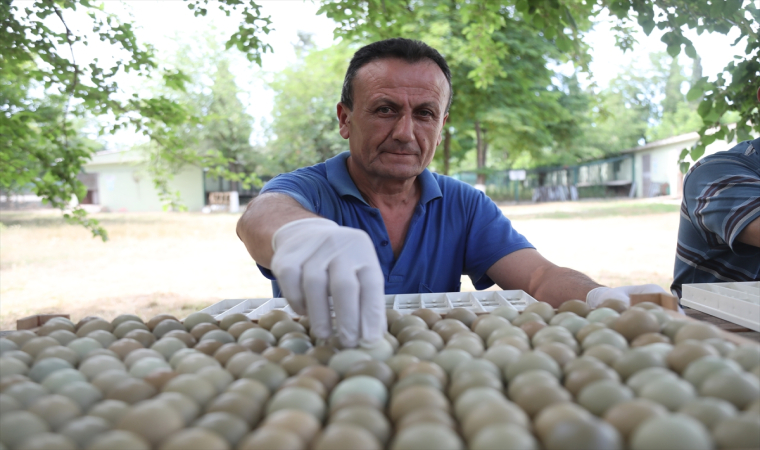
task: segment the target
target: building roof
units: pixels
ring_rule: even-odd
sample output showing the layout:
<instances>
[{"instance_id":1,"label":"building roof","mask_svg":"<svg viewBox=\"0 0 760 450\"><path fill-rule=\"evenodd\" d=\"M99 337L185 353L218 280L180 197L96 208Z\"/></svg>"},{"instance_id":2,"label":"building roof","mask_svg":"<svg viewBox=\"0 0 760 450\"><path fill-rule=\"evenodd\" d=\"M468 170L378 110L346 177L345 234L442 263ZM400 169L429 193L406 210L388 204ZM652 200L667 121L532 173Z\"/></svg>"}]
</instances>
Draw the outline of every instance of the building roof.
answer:
<instances>
[{"instance_id":1,"label":"building roof","mask_svg":"<svg viewBox=\"0 0 760 450\"><path fill-rule=\"evenodd\" d=\"M145 156L141 151L134 149L129 149L127 150L110 150L98 152L94 154L90 161L85 164L85 167L97 165L112 164L129 164L131 165L145 161Z\"/></svg>"},{"instance_id":2,"label":"building roof","mask_svg":"<svg viewBox=\"0 0 760 450\"><path fill-rule=\"evenodd\" d=\"M699 138L699 134L696 132L691 132L689 133L683 134L651 142L638 147L622 150L621 153L633 153L671 145L689 141L695 141Z\"/></svg>"}]
</instances>

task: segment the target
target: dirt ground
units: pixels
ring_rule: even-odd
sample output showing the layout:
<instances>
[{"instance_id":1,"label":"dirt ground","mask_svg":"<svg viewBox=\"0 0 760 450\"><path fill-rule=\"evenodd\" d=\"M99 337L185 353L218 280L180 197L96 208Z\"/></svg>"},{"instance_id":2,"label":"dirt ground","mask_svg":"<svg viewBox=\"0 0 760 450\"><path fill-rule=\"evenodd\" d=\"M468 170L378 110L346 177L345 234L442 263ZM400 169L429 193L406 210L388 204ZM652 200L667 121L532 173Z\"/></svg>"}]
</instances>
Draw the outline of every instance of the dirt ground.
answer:
<instances>
[{"instance_id":1,"label":"dirt ground","mask_svg":"<svg viewBox=\"0 0 760 450\"><path fill-rule=\"evenodd\" d=\"M111 239L106 243L92 238L87 230L63 222L58 213L49 211L25 212L0 211L0 330L14 329L17 318L39 313L69 313L74 321L88 315L97 315L109 319L121 313L134 313L146 318L165 312L181 317L226 298L258 298L271 296L271 285L259 272L235 234L237 215L188 213L103 213L94 215L108 230ZM507 205L502 208L517 230L524 234L542 254L555 263L580 270L601 283L609 285L656 283L667 289L671 280L678 223L678 202L673 200L635 200L631 201L592 201L530 205ZM474 290L468 278L464 278L462 290Z\"/></svg>"}]
</instances>

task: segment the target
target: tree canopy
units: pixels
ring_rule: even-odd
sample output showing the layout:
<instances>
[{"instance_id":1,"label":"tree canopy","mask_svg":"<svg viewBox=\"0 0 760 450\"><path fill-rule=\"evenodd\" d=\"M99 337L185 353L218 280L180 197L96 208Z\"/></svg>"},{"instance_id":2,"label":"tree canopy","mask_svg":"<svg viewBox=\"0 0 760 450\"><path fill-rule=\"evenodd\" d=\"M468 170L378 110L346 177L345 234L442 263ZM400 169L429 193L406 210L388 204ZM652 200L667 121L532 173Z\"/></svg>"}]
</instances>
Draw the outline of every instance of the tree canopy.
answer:
<instances>
[{"instance_id":1,"label":"tree canopy","mask_svg":"<svg viewBox=\"0 0 760 450\"><path fill-rule=\"evenodd\" d=\"M235 89L224 61L215 66L215 84L202 110L184 94L192 74L160 64L153 47L138 42L132 24L121 20L90 0L0 1L0 110L0 189L30 185L33 191L105 240L106 232L79 207L70 208L71 196L83 198L86 190L76 177L98 146L93 137L127 128L149 137L157 188L171 175L171 165L196 164L234 181L251 182L254 168L307 164L343 148L339 138L325 132L335 127L327 92L334 90L350 47L386 37L401 36L424 40L447 56L455 77L454 105L436 166L447 168L450 159L467 159L466 149L477 147L477 168L485 172L487 150L501 152L500 160L517 161L526 154L535 162L579 158L594 154L600 143L583 141L584 127L623 102L636 107L617 112L619 120L637 124L621 139L652 138L679 130L680 123L697 124L701 137L697 145L682 152L682 170L704 153L705 146L717 139L748 139L751 131L760 132L760 112L756 103L757 81L760 77L760 8L748 0L520 0L474 2L459 0L322 0L320 11L336 22L335 36L344 39L339 50L314 50L304 43L302 63L276 76L271 85L278 99L270 130L276 137L265 160L248 161L256 155L244 138L251 126L237 102ZM649 106L630 94L633 78L600 95L599 102L583 93L574 77L562 77L549 68L554 64L570 62L580 71L587 71L590 57L584 38L594 18L606 9L614 20L617 45L624 50L636 45L632 32L638 28L648 34L658 27L671 58L682 52L698 58L686 31L734 34L745 55L730 62L713 81L704 76L692 77L685 99L676 94L684 76L671 69L664 80L667 94L662 110L657 111L660 129L639 128L640 121ZM203 18L211 7L242 17L237 29L230 30L224 46L241 51L249 61L260 64L262 54L272 50L262 39L272 24L253 0L184 0L204 27ZM82 61L76 50L99 40L112 47L114 59ZM155 90L126 91L117 80L126 72L163 86ZM87 18L89 29L81 32L67 25L74 14ZM561 159L550 149L563 148ZM726 125L729 115L736 127ZM307 94L313 101L299 102Z\"/></svg>"}]
</instances>

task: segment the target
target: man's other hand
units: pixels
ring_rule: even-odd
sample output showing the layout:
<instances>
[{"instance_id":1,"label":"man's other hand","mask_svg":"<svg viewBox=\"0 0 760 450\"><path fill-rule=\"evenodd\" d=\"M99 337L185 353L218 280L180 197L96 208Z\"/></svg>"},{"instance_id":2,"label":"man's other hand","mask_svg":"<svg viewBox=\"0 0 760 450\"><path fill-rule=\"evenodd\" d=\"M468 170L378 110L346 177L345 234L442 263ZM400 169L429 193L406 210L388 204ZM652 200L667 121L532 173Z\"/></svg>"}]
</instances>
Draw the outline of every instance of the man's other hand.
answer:
<instances>
[{"instance_id":1,"label":"man's other hand","mask_svg":"<svg viewBox=\"0 0 760 450\"><path fill-rule=\"evenodd\" d=\"M324 218L310 218L289 222L278 229L272 237L273 254L271 267L283 294L297 314L308 314L314 334L319 338L328 339L332 333L332 323L327 296L332 295L340 343L347 347L355 347L360 339L370 341L382 339L387 328L384 295L384 277L371 239L366 232L354 228L339 226L334 222Z\"/></svg>"},{"instance_id":2,"label":"man's other hand","mask_svg":"<svg viewBox=\"0 0 760 450\"><path fill-rule=\"evenodd\" d=\"M599 287L592 290L587 294L586 301L590 308L596 308L603 302L609 299L615 299L623 301L630 304L630 295L635 294L645 294L660 293L669 294L660 286L653 284L625 286L615 288L603 287Z\"/></svg>"}]
</instances>

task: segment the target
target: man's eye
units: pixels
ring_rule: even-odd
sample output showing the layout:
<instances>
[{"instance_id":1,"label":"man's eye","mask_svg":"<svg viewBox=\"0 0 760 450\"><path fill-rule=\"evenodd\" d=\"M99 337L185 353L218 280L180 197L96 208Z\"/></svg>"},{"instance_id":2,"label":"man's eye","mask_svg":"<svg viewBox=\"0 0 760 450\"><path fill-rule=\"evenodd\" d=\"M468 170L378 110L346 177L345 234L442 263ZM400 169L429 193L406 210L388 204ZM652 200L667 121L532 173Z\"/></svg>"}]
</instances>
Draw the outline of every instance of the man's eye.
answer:
<instances>
[{"instance_id":1,"label":"man's eye","mask_svg":"<svg viewBox=\"0 0 760 450\"><path fill-rule=\"evenodd\" d=\"M390 107L380 107L379 109L378 107L378 112L385 114L389 113L392 111Z\"/></svg>"}]
</instances>

